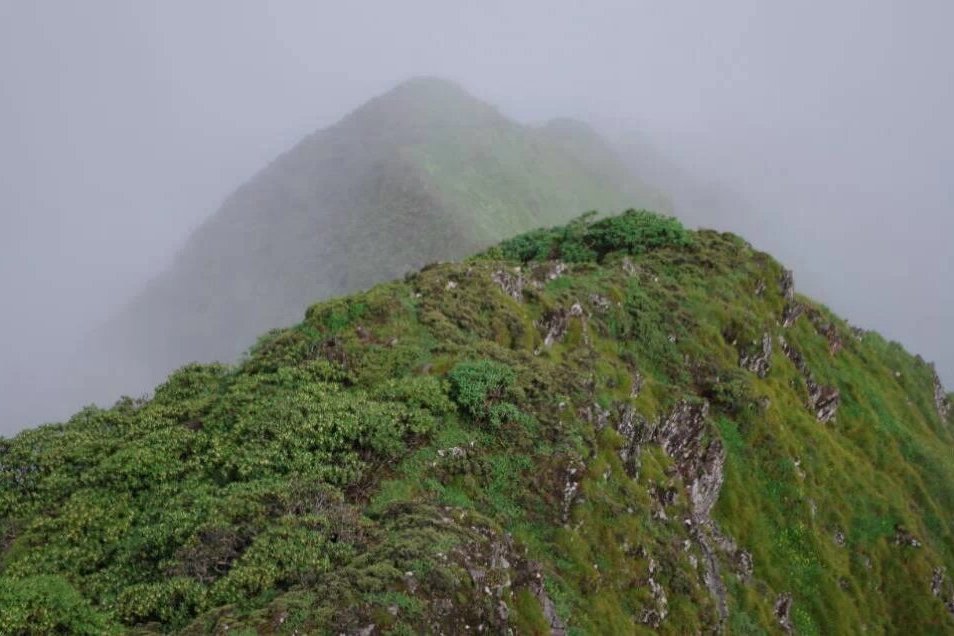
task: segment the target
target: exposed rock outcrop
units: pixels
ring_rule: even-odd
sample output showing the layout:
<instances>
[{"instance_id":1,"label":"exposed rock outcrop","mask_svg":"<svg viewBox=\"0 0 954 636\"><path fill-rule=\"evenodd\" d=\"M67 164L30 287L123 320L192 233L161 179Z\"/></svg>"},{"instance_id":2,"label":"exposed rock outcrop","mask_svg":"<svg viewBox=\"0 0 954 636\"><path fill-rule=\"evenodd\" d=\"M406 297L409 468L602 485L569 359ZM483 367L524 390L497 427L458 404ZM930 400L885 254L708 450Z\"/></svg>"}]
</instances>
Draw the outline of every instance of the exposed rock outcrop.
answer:
<instances>
[{"instance_id":1,"label":"exposed rock outcrop","mask_svg":"<svg viewBox=\"0 0 954 636\"><path fill-rule=\"evenodd\" d=\"M558 341L562 339L566 332L571 318L581 318L585 315L582 306L577 302L572 305L569 309L558 309L550 311L539 323L540 328L544 331L544 346L549 347Z\"/></svg>"},{"instance_id":2,"label":"exposed rock outcrop","mask_svg":"<svg viewBox=\"0 0 954 636\"><path fill-rule=\"evenodd\" d=\"M787 303L783 311L782 320L783 327L788 328L794 325L797 320L804 312L804 305L793 302L791 303Z\"/></svg>"},{"instance_id":3,"label":"exposed rock outcrop","mask_svg":"<svg viewBox=\"0 0 954 636\"><path fill-rule=\"evenodd\" d=\"M641 613L640 621L654 628L658 628L668 615L668 599L664 588L654 578L658 571L658 564L654 559L650 557L648 566L649 576L647 583L650 589L655 603L655 607L650 609L646 609Z\"/></svg>"},{"instance_id":4,"label":"exposed rock outcrop","mask_svg":"<svg viewBox=\"0 0 954 636\"><path fill-rule=\"evenodd\" d=\"M828 386L823 386L816 383L808 377L806 380L808 388L810 406L813 411L816 418L819 422L826 423L830 422L835 416L840 405L840 392L836 388Z\"/></svg>"},{"instance_id":5,"label":"exposed rock outcrop","mask_svg":"<svg viewBox=\"0 0 954 636\"><path fill-rule=\"evenodd\" d=\"M572 507L577 498L580 485L585 475L586 466L581 459L575 459L570 462L566 469L562 497L561 520L563 524L568 524Z\"/></svg>"},{"instance_id":6,"label":"exposed rock outcrop","mask_svg":"<svg viewBox=\"0 0 954 636\"><path fill-rule=\"evenodd\" d=\"M537 265L531 271L534 280L544 283L558 279L566 273L568 269L567 265L560 261L548 261Z\"/></svg>"},{"instance_id":7,"label":"exposed rock outcrop","mask_svg":"<svg viewBox=\"0 0 954 636\"><path fill-rule=\"evenodd\" d=\"M777 598L774 608L774 613L781 628L787 633L792 633L793 627L790 616L792 601L792 595L789 593L783 593Z\"/></svg>"},{"instance_id":8,"label":"exposed rock outcrop","mask_svg":"<svg viewBox=\"0 0 954 636\"><path fill-rule=\"evenodd\" d=\"M720 623L724 623L728 616L727 591L721 575L719 562L715 550L719 542L714 539L720 535L711 519L710 512L717 500L724 480L725 450L719 437L708 439L706 432L706 420L709 410L709 402L698 403L685 401L678 404L671 413L656 429L654 439L675 462L678 471L689 492L692 518L687 521L691 535L698 544L704 555L704 580L717 605Z\"/></svg>"},{"instance_id":9,"label":"exposed rock outcrop","mask_svg":"<svg viewBox=\"0 0 954 636\"><path fill-rule=\"evenodd\" d=\"M946 422L951 413L952 405L947 393L936 371L934 374L934 398L937 411L942 422Z\"/></svg>"},{"instance_id":10,"label":"exposed rock outcrop","mask_svg":"<svg viewBox=\"0 0 954 636\"><path fill-rule=\"evenodd\" d=\"M641 416L629 405L621 405L618 414L616 428L617 432L623 437L624 442L619 451L619 455L627 472L631 477L635 477L639 470L639 455L642 445L652 440L654 433L646 420Z\"/></svg>"},{"instance_id":11,"label":"exposed rock outcrop","mask_svg":"<svg viewBox=\"0 0 954 636\"><path fill-rule=\"evenodd\" d=\"M609 421L610 411L601 407L598 403L594 403L590 406L581 408L578 413L581 418L593 425L596 430L599 431L606 427Z\"/></svg>"},{"instance_id":12,"label":"exposed rock outcrop","mask_svg":"<svg viewBox=\"0 0 954 636\"><path fill-rule=\"evenodd\" d=\"M715 438L705 442L706 419L709 411L709 402L694 403L685 401L678 404L670 415L664 420L655 433L655 438L667 454L674 459L680 474L688 488L694 516L702 520L707 520L712 507L716 501L724 479L725 451L720 439Z\"/></svg>"},{"instance_id":13,"label":"exposed rock outcrop","mask_svg":"<svg viewBox=\"0 0 954 636\"><path fill-rule=\"evenodd\" d=\"M921 547L921 541L902 525L897 523L894 528L895 532L894 541L895 545L917 548Z\"/></svg>"},{"instance_id":14,"label":"exposed rock outcrop","mask_svg":"<svg viewBox=\"0 0 954 636\"><path fill-rule=\"evenodd\" d=\"M944 581L945 581L945 571L943 567L935 567L932 573L931 588L932 595L938 598L940 598L942 594Z\"/></svg>"},{"instance_id":15,"label":"exposed rock outcrop","mask_svg":"<svg viewBox=\"0 0 954 636\"><path fill-rule=\"evenodd\" d=\"M779 335L778 340L782 350L803 376L810 375L810 370L809 370L806 362L799 351L783 337Z\"/></svg>"},{"instance_id":16,"label":"exposed rock outcrop","mask_svg":"<svg viewBox=\"0 0 954 636\"><path fill-rule=\"evenodd\" d=\"M639 270L629 257L625 257L622 259L621 266L625 273L630 276L636 276L639 272Z\"/></svg>"},{"instance_id":17,"label":"exposed rock outcrop","mask_svg":"<svg viewBox=\"0 0 954 636\"><path fill-rule=\"evenodd\" d=\"M794 275L792 270L786 270L783 271L780 281L781 292L783 297L786 302L791 303L795 303L795 296Z\"/></svg>"},{"instance_id":18,"label":"exposed rock outcrop","mask_svg":"<svg viewBox=\"0 0 954 636\"><path fill-rule=\"evenodd\" d=\"M771 367L772 343L772 338L770 334L766 332L762 336L759 347L741 351L739 363L741 367L750 371L762 378L766 377L769 372Z\"/></svg>"},{"instance_id":19,"label":"exposed rock outcrop","mask_svg":"<svg viewBox=\"0 0 954 636\"><path fill-rule=\"evenodd\" d=\"M528 283L528 281L519 268L515 268L513 272L503 269L495 271L492 275L492 280L508 295L518 302L523 300L523 292Z\"/></svg>"},{"instance_id":20,"label":"exposed rock outcrop","mask_svg":"<svg viewBox=\"0 0 954 636\"><path fill-rule=\"evenodd\" d=\"M594 293L589 296L590 303L594 308L596 312L605 313L611 308L612 304L608 298L599 294Z\"/></svg>"},{"instance_id":21,"label":"exposed rock outcrop","mask_svg":"<svg viewBox=\"0 0 954 636\"><path fill-rule=\"evenodd\" d=\"M840 401L840 393L837 388L818 384L815 380L805 360L799 351L783 337L779 336L779 342L783 351L802 375L806 383L808 394L808 408L813 413L817 420L823 423L828 423L836 416Z\"/></svg>"},{"instance_id":22,"label":"exposed rock outcrop","mask_svg":"<svg viewBox=\"0 0 954 636\"><path fill-rule=\"evenodd\" d=\"M632 377L632 381L631 388L630 397L634 398L638 397L642 389L644 382L644 377L638 370L633 372Z\"/></svg>"},{"instance_id":23,"label":"exposed rock outcrop","mask_svg":"<svg viewBox=\"0 0 954 636\"><path fill-rule=\"evenodd\" d=\"M783 310L782 321L783 326L787 328L792 326L800 315L804 312L804 308L796 299L793 272L790 270L784 270L780 280L781 293L785 302L785 306Z\"/></svg>"},{"instance_id":24,"label":"exposed rock outcrop","mask_svg":"<svg viewBox=\"0 0 954 636\"><path fill-rule=\"evenodd\" d=\"M531 588L534 595L540 604L544 618L550 626L550 636L566 636L566 628L559 616L555 605L546 591L541 580L537 586Z\"/></svg>"},{"instance_id":25,"label":"exposed rock outcrop","mask_svg":"<svg viewBox=\"0 0 954 636\"><path fill-rule=\"evenodd\" d=\"M844 343L838 330L835 324L827 320L819 310L812 308L808 308L803 311L808 317L817 333L827 340L830 354L834 356L843 349Z\"/></svg>"}]
</instances>

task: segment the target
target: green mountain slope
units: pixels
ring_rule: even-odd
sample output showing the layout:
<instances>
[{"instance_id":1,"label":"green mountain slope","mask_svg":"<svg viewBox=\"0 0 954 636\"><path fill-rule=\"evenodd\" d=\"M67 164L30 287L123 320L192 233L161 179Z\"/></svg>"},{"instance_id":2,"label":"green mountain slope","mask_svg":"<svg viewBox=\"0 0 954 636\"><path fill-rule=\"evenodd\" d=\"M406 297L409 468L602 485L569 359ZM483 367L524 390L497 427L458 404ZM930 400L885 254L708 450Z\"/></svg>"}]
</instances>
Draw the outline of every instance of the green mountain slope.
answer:
<instances>
[{"instance_id":1,"label":"green mountain slope","mask_svg":"<svg viewBox=\"0 0 954 636\"><path fill-rule=\"evenodd\" d=\"M309 136L244 185L190 238L169 270L157 279L119 316L105 328L95 346L115 352L105 366L130 379L137 364L143 368L137 382L118 383L129 391L151 385L173 368L190 361L235 360L258 334L274 326L293 323L310 302L372 286L432 262L461 258L506 237L537 226L563 222L593 207L608 209L657 204L660 198L627 171L602 139L584 125L558 122L539 128L519 125L447 81L422 77L404 83L353 112L336 125ZM115 388L115 380L100 383Z\"/></svg>"},{"instance_id":2,"label":"green mountain slope","mask_svg":"<svg viewBox=\"0 0 954 636\"><path fill-rule=\"evenodd\" d=\"M522 235L465 262L436 265L367 292L314 305L299 325L265 334L239 366L189 365L170 376L149 401L124 400L109 410L85 409L65 424L32 429L0 444L0 632L375 633L675 633L950 633L954 628L954 428L949 401L930 365L870 332L856 330L794 290L790 273L733 235L686 231L674 220L634 211L621 216Z\"/></svg>"}]
</instances>

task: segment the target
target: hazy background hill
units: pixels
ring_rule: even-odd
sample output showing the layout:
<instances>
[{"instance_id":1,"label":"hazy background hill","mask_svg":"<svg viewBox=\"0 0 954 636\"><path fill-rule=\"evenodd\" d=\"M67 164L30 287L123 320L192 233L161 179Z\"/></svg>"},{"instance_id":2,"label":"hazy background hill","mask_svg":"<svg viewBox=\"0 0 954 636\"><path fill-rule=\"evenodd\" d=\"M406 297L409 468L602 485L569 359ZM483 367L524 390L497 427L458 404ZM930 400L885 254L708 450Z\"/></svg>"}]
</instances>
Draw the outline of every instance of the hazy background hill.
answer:
<instances>
[{"instance_id":1,"label":"hazy background hill","mask_svg":"<svg viewBox=\"0 0 954 636\"><path fill-rule=\"evenodd\" d=\"M641 182L604 139L582 123L565 118L537 127L518 124L448 80L420 77L402 83L354 111L332 127L315 132L284 153L226 199L224 205L191 235L169 269L155 279L117 316L99 330L82 357L95 361L104 350L110 358L85 376L84 395L100 398L143 392L176 367L191 361L235 360L262 332L297 321L307 305L316 300L359 290L433 262L459 258L510 235L541 226L559 224L589 209L619 210L625 207L667 208L664 196Z\"/></svg>"},{"instance_id":2,"label":"hazy background hill","mask_svg":"<svg viewBox=\"0 0 954 636\"><path fill-rule=\"evenodd\" d=\"M431 0L368 7L287 0L278 3L169 1L153 5L95 0L81 4L0 3L0 335L0 430L7 432L65 416L97 396L67 393L64 385L114 361L67 366L67 355L94 326L103 324L171 263L190 235L221 206L225 196L311 132L331 127L356 106L413 75L430 74L452 78L517 122L541 122L568 115L590 123L616 146L635 133L640 147L648 141L697 183L669 193L680 218L738 232L794 269L802 287L855 323L876 329L937 363L946 384L954 384L954 287L952 166L954 90L948 59L954 56L948 30L954 6L938 2L914 9L895 0L849 1L826 7L737 0L714 4L522 2L461 7Z\"/></svg>"}]
</instances>

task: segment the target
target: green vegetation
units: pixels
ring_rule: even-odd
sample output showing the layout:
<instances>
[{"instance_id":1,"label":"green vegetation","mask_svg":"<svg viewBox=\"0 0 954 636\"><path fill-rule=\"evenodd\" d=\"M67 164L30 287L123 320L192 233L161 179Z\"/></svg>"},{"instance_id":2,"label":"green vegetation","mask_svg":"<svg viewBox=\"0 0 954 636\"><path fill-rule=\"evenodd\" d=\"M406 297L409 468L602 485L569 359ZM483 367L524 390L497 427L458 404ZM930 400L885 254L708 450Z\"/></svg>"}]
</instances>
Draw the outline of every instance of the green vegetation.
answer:
<instances>
[{"instance_id":1,"label":"green vegetation","mask_svg":"<svg viewBox=\"0 0 954 636\"><path fill-rule=\"evenodd\" d=\"M664 246L686 246L690 243L689 234L677 220L645 211L629 210L622 215L591 222L597 212L591 212L561 227L534 230L505 241L488 251L485 257L494 257L525 262L557 259L567 262L601 261L608 253L622 251L633 255Z\"/></svg>"},{"instance_id":2,"label":"green vegetation","mask_svg":"<svg viewBox=\"0 0 954 636\"><path fill-rule=\"evenodd\" d=\"M798 633L949 633L954 559L954 421L939 418L931 366L872 333L857 333L823 307L799 297L807 311L788 329L780 324L785 302L780 265L732 235L686 231L673 219L632 211L522 235L465 262L436 265L357 295L314 305L300 324L265 334L238 365L189 365L173 373L148 400L123 399L110 409L88 407L64 423L29 430L0 443L0 633L354 633L374 625L376 633L500 633L539 634L561 623L570 634L727 631L742 634L779 632L776 602L792 595L787 620ZM839 392L838 414L827 424L815 418L805 368L814 382ZM706 478L725 473L711 512L696 501ZM739 364L757 353L765 333L773 344L764 374ZM718 566L712 591L709 554Z\"/></svg>"}]
</instances>

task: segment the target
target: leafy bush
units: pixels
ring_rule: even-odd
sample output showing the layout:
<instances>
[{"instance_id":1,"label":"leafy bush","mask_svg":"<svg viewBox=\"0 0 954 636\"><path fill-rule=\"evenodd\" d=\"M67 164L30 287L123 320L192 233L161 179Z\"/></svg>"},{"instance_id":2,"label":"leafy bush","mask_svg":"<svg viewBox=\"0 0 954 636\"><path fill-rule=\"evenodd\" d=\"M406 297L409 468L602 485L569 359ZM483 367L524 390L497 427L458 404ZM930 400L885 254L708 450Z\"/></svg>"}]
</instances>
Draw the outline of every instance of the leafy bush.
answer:
<instances>
[{"instance_id":1,"label":"leafy bush","mask_svg":"<svg viewBox=\"0 0 954 636\"><path fill-rule=\"evenodd\" d=\"M490 421L494 406L500 403L517 378L515 373L509 366L490 360L483 360L474 362L463 362L456 365L451 371L449 375L452 390L451 397L465 412L478 421Z\"/></svg>"},{"instance_id":2,"label":"leafy bush","mask_svg":"<svg viewBox=\"0 0 954 636\"><path fill-rule=\"evenodd\" d=\"M124 589L117 602L118 613L121 620L128 625L156 621L170 624L180 624L191 616L200 607L204 597L204 587L196 581L188 578L176 577L158 582L133 585Z\"/></svg>"},{"instance_id":3,"label":"leafy bush","mask_svg":"<svg viewBox=\"0 0 954 636\"><path fill-rule=\"evenodd\" d=\"M374 397L381 400L392 401L400 401L412 406L429 410L433 414L439 415L452 411L454 407L447 395L447 388L440 379L427 376L420 376L388 380L375 390Z\"/></svg>"},{"instance_id":4,"label":"leafy bush","mask_svg":"<svg viewBox=\"0 0 954 636\"><path fill-rule=\"evenodd\" d=\"M631 209L619 215L592 222L595 212L590 212L561 227L535 230L505 241L486 254L492 257L500 256L506 259L525 262L554 259L559 259L569 262L601 261L608 253L619 251L635 254L666 246L684 246L690 243L689 234L677 219L659 215L648 211Z\"/></svg>"},{"instance_id":5,"label":"leafy bush","mask_svg":"<svg viewBox=\"0 0 954 636\"><path fill-rule=\"evenodd\" d=\"M73 586L60 576L34 576L21 579L0 578L0 634L44 634L51 633L74 634L101 634L115 632L102 615L96 613Z\"/></svg>"},{"instance_id":6,"label":"leafy bush","mask_svg":"<svg viewBox=\"0 0 954 636\"><path fill-rule=\"evenodd\" d=\"M625 251L630 254L637 254L650 250L667 246L686 246L690 244L689 234L677 219L642 210L628 210L624 214L597 221L588 227L584 239L585 243L601 258L612 251Z\"/></svg>"}]
</instances>

